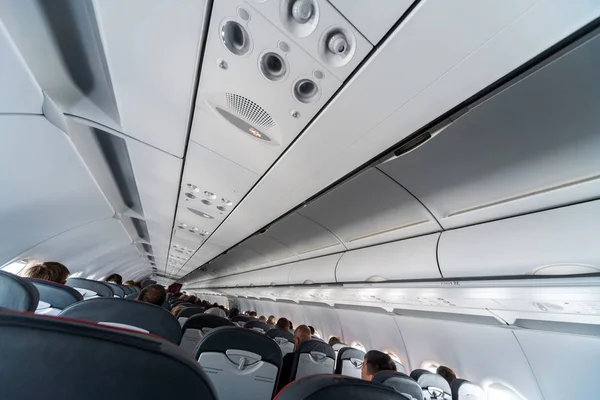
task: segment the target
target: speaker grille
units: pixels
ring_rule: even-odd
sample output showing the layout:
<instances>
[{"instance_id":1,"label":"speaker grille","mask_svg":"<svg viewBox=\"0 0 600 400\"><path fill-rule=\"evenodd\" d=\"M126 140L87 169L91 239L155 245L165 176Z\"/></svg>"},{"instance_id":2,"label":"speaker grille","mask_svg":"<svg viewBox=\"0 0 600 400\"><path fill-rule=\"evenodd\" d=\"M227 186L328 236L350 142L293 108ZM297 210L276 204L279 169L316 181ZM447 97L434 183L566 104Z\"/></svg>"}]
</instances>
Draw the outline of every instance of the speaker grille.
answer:
<instances>
[{"instance_id":1,"label":"speaker grille","mask_svg":"<svg viewBox=\"0 0 600 400\"><path fill-rule=\"evenodd\" d=\"M275 123L271 116L260 106L247 98L236 94L226 93L227 104L230 110L231 110L240 117L255 126L266 130L275 126Z\"/></svg>"}]
</instances>

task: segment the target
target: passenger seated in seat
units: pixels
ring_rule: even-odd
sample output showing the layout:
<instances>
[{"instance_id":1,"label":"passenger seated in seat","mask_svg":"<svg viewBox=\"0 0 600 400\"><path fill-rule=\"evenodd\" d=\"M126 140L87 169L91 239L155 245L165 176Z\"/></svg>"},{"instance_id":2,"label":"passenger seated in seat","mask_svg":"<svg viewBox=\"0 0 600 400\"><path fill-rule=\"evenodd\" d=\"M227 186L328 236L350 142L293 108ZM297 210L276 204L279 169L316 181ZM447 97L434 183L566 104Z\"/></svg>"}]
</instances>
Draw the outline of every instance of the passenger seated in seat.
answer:
<instances>
[{"instance_id":1,"label":"passenger seated in seat","mask_svg":"<svg viewBox=\"0 0 600 400\"><path fill-rule=\"evenodd\" d=\"M185 305L176 305L171 311L172 315L176 317L177 317L178 313L186 307Z\"/></svg>"},{"instance_id":2,"label":"passenger seated in seat","mask_svg":"<svg viewBox=\"0 0 600 400\"><path fill-rule=\"evenodd\" d=\"M227 318L227 316L226 312L218 307L212 307L203 313L215 315L223 318Z\"/></svg>"},{"instance_id":3,"label":"passenger seated in seat","mask_svg":"<svg viewBox=\"0 0 600 400\"><path fill-rule=\"evenodd\" d=\"M129 281L125 281L123 284L127 286L135 286L135 282L132 280L127 280Z\"/></svg>"},{"instance_id":4,"label":"passenger seated in seat","mask_svg":"<svg viewBox=\"0 0 600 400\"><path fill-rule=\"evenodd\" d=\"M289 320L289 331L292 333L294 333L294 330L293 325L291 320Z\"/></svg>"},{"instance_id":5,"label":"passenger seated in seat","mask_svg":"<svg viewBox=\"0 0 600 400\"><path fill-rule=\"evenodd\" d=\"M109 282L117 284L122 284L122 277L118 274L112 274L106 278L105 281L105 282Z\"/></svg>"},{"instance_id":6,"label":"passenger seated in seat","mask_svg":"<svg viewBox=\"0 0 600 400\"><path fill-rule=\"evenodd\" d=\"M361 372L361 376L363 380L371 381L376 374L381 371L385 370L389 370L396 371L396 366L392 359L388 354L376 350L372 350L367 352L364 358Z\"/></svg>"},{"instance_id":7,"label":"passenger seated in seat","mask_svg":"<svg viewBox=\"0 0 600 400\"><path fill-rule=\"evenodd\" d=\"M456 375L453 370L448 367L444 366L439 366L436 371L437 374L441 376L447 381L449 385L452 385L452 381L453 381L457 378Z\"/></svg>"},{"instance_id":8,"label":"passenger seated in seat","mask_svg":"<svg viewBox=\"0 0 600 400\"><path fill-rule=\"evenodd\" d=\"M239 315L240 315L240 313L239 309L238 309L234 307L234 308L231 309L228 315L229 320L230 319Z\"/></svg>"},{"instance_id":9,"label":"passenger seated in seat","mask_svg":"<svg viewBox=\"0 0 600 400\"><path fill-rule=\"evenodd\" d=\"M286 318L282 317L276 323L275 328L284 331L289 331L290 327L290 323L289 322Z\"/></svg>"},{"instance_id":10,"label":"passenger seated in seat","mask_svg":"<svg viewBox=\"0 0 600 400\"><path fill-rule=\"evenodd\" d=\"M266 316L262 315L258 318L259 322L266 323L267 323L267 319Z\"/></svg>"},{"instance_id":11,"label":"passenger seated in seat","mask_svg":"<svg viewBox=\"0 0 600 400\"><path fill-rule=\"evenodd\" d=\"M276 319L274 315L270 315L267 320L267 323L270 324L275 325L276 321Z\"/></svg>"},{"instance_id":12,"label":"passenger seated in seat","mask_svg":"<svg viewBox=\"0 0 600 400\"><path fill-rule=\"evenodd\" d=\"M332 346L335 344L341 343L341 340L335 336L333 336L329 339L328 343L331 347Z\"/></svg>"},{"instance_id":13,"label":"passenger seated in seat","mask_svg":"<svg viewBox=\"0 0 600 400\"><path fill-rule=\"evenodd\" d=\"M311 336L310 329L305 325L301 325L296 328L294 335L294 339L295 351L291 353L286 354L283 358L280 376L278 384L278 392L289 383L291 382L291 372L295 354L299 347L302 342L309 340L311 340Z\"/></svg>"},{"instance_id":14,"label":"passenger seated in seat","mask_svg":"<svg viewBox=\"0 0 600 400\"><path fill-rule=\"evenodd\" d=\"M165 302L166 296L166 291L164 287L158 284L153 284L144 288L139 294L136 300L160 306Z\"/></svg>"},{"instance_id":15,"label":"passenger seated in seat","mask_svg":"<svg viewBox=\"0 0 600 400\"><path fill-rule=\"evenodd\" d=\"M257 312L255 311L250 311L249 316L255 318L257 318Z\"/></svg>"},{"instance_id":16,"label":"passenger seated in seat","mask_svg":"<svg viewBox=\"0 0 600 400\"><path fill-rule=\"evenodd\" d=\"M70 272L62 263L49 261L34 265L28 268L23 274L26 277L45 280L61 284L66 284L67 279L70 273Z\"/></svg>"}]
</instances>

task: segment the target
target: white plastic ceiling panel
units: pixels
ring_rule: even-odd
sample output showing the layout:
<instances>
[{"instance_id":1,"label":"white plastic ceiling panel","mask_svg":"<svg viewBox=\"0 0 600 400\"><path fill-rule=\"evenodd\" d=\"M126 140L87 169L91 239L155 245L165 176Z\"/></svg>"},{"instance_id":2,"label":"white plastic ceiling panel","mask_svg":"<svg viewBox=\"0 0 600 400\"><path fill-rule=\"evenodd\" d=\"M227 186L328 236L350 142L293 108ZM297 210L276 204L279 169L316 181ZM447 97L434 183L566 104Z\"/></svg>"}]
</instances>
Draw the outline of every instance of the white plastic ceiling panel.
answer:
<instances>
[{"instance_id":1,"label":"white plastic ceiling panel","mask_svg":"<svg viewBox=\"0 0 600 400\"><path fill-rule=\"evenodd\" d=\"M12 239L0 241L0 259L7 261L41 242L61 233L85 224L112 216L114 212L99 189L64 132L59 130L42 116L2 115L0 121L0 170L5 171L0 178L0 214L2 218L0 225L1 237Z\"/></svg>"},{"instance_id":2,"label":"white plastic ceiling panel","mask_svg":"<svg viewBox=\"0 0 600 400\"><path fill-rule=\"evenodd\" d=\"M513 85L462 116L424 146L393 161L384 164L379 167L417 196L431 211L446 229L593 198L600 196L600 114L600 88L589 84L600 80L600 35L591 40Z\"/></svg>"},{"instance_id":3,"label":"white plastic ceiling panel","mask_svg":"<svg viewBox=\"0 0 600 400\"><path fill-rule=\"evenodd\" d=\"M511 71L600 15L600 4L593 2L542 2L534 5L534 1L483 2L474 0L465 2L464 7L456 7L450 2L421 2L398 28L284 155L278 161L210 239L224 245L233 245L365 162Z\"/></svg>"},{"instance_id":4,"label":"white plastic ceiling panel","mask_svg":"<svg viewBox=\"0 0 600 400\"><path fill-rule=\"evenodd\" d=\"M265 234L283 244L294 251L300 259L304 259L337 252L344 251L346 247L329 231L313 221L297 213L293 213L271 226Z\"/></svg>"},{"instance_id":5,"label":"white plastic ceiling panel","mask_svg":"<svg viewBox=\"0 0 600 400\"><path fill-rule=\"evenodd\" d=\"M342 82L324 71L321 65L261 15L241 1L231 0L214 2L202 69L191 136L192 140L230 160L258 174L262 174L285 149L340 86ZM228 24L237 24L237 29L246 31L247 37L239 49L231 51L225 45L228 41ZM271 53L280 67L270 80L260 71L261 60L268 60L267 53ZM315 92L307 90L301 102L294 97L294 87L305 79L310 81Z\"/></svg>"},{"instance_id":6,"label":"white plastic ceiling panel","mask_svg":"<svg viewBox=\"0 0 600 400\"><path fill-rule=\"evenodd\" d=\"M329 0L329 2L351 22L372 44L377 44L408 9L412 4L414 0L378 0L375 7L370 0L354 0L350 1L344 0Z\"/></svg>"},{"instance_id":7,"label":"white plastic ceiling panel","mask_svg":"<svg viewBox=\"0 0 600 400\"><path fill-rule=\"evenodd\" d=\"M351 24L326 0L310 0L311 12L300 17L301 23L293 15L293 8L295 0L272 1L252 0L245 0L250 4L292 40L300 46L331 73L341 80L345 80L360 63L373 47L355 27ZM336 34L344 36L346 49L340 54L333 54L329 49L329 44ZM309 15L309 19L305 21Z\"/></svg>"},{"instance_id":8,"label":"white plastic ceiling panel","mask_svg":"<svg viewBox=\"0 0 600 400\"><path fill-rule=\"evenodd\" d=\"M39 85L64 112L95 121L115 129L120 129L120 120L106 59L96 20L94 8L90 0L71 0L56 2L25 0L21 1L0 1L0 18Z\"/></svg>"},{"instance_id":9,"label":"white plastic ceiling panel","mask_svg":"<svg viewBox=\"0 0 600 400\"><path fill-rule=\"evenodd\" d=\"M331 232L344 243L346 248L351 249L433 232L441 229L425 208L411 195L394 181L377 169L371 168L346 182L298 211L299 214L311 219Z\"/></svg>"},{"instance_id":10,"label":"white plastic ceiling panel","mask_svg":"<svg viewBox=\"0 0 600 400\"><path fill-rule=\"evenodd\" d=\"M571 206L444 232L440 240L438 258L443 277L519 275L526 274L571 274L600 272L600 254L597 227L600 222L600 200Z\"/></svg>"},{"instance_id":11,"label":"white plastic ceiling panel","mask_svg":"<svg viewBox=\"0 0 600 400\"><path fill-rule=\"evenodd\" d=\"M183 156L198 62L206 21L208 0L179 0L175 8L171 2L160 0L93 0L119 110L124 133L179 157Z\"/></svg>"},{"instance_id":12,"label":"white plastic ceiling panel","mask_svg":"<svg viewBox=\"0 0 600 400\"><path fill-rule=\"evenodd\" d=\"M0 14L0 53L2 60L0 64L0 86L2 89L0 92L0 113L20 113L41 114L42 110L43 95L40 88L24 60L15 45L6 29L2 23L2 14Z\"/></svg>"},{"instance_id":13,"label":"white plastic ceiling panel","mask_svg":"<svg viewBox=\"0 0 600 400\"><path fill-rule=\"evenodd\" d=\"M289 284L303 284L326 283L330 283L335 282L335 270L342 255L341 253L327 256L304 260L289 265L292 267L289 274Z\"/></svg>"},{"instance_id":14,"label":"white plastic ceiling panel","mask_svg":"<svg viewBox=\"0 0 600 400\"><path fill-rule=\"evenodd\" d=\"M422 279L432 279L441 277L438 269L436 249L439 233L434 234L346 252L339 262L336 271L336 281L341 282L354 282L358 281L377 282L389 280Z\"/></svg>"}]
</instances>

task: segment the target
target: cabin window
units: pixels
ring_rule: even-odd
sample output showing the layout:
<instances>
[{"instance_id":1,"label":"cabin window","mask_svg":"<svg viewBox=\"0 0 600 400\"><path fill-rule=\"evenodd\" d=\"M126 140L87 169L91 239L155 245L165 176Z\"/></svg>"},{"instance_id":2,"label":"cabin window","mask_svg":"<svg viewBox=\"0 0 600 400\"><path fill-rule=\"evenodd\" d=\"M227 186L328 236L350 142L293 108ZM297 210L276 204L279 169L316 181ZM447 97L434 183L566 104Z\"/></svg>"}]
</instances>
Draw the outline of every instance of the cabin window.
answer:
<instances>
[{"instance_id":1,"label":"cabin window","mask_svg":"<svg viewBox=\"0 0 600 400\"><path fill-rule=\"evenodd\" d=\"M27 266L27 261L23 260L18 261L14 262L4 265L1 269L3 271L8 272L17 275Z\"/></svg>"},{"instance_id":2,"label":"cabin window","mask_svg":"<svg viewBox=\"0 0 600 400\"><path fill-rule=\"evenodd\" d=\"M491 384L487 386L485 391L487 396L487 400L524 400L524 398L511 388L501 383L496 383Z\"/></svg>"}]
</instances>

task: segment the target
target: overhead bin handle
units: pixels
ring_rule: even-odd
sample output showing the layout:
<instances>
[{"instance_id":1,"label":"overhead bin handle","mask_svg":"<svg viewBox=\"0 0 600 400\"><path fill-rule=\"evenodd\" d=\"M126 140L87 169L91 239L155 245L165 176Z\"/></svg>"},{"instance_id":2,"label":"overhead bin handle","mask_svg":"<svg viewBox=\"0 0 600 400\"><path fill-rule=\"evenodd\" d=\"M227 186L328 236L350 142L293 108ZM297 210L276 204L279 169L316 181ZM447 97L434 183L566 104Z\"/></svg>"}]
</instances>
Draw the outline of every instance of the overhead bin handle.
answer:
<instances>
[{"instance_id":1,"label":"overhead bin handle","mask_svg":"<svg viewBox=\"0 0 600 400\"><path fill-rule=\"evenodd\" d=\"M388 280L388 279L385 278L377 275L373 275L366 279L366 282L384 282Z\"/></svg>"}]
</instances>

